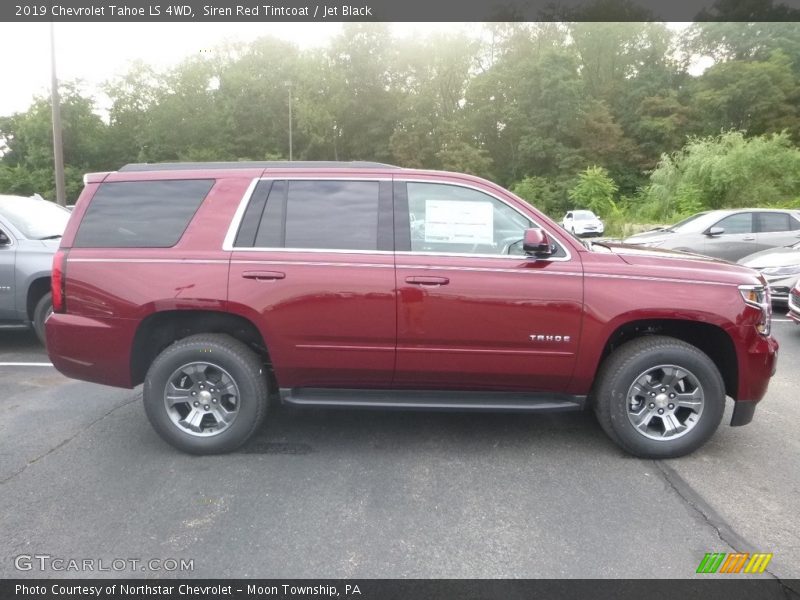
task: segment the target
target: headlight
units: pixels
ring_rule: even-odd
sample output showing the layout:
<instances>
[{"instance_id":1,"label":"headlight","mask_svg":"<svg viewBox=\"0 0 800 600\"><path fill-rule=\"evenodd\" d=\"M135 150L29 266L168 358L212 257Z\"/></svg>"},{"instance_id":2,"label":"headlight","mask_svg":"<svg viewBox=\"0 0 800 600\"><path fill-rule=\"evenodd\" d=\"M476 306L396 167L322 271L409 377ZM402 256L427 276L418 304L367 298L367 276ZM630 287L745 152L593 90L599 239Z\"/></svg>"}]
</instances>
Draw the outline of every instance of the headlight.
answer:
<instances>
[{"instance_id":1,"label":"headlight","mask_svg":"<svg viewBox=\"0 0 800 600\"><path fill-rule=\"evenodd\" d=\"M757 332L765 336L769 336L770 332L772 310L770 292L768 287L761 285L742 285L738 288L745 303L758 309L761 311L761 317L756 325Z\"/></svg>"},{"instance_id":2,"label":"headlight","mask_svg":"<svg viewBox=\"0 0 800 600\"><path fill-rule=\"evenodd\" d=\"M761 269L761 273L765 275L772 276L787 276L791 275L800 274L800 264L796 265L792 265L777 267L773 267Z\"/></svg>"}]
</instances>

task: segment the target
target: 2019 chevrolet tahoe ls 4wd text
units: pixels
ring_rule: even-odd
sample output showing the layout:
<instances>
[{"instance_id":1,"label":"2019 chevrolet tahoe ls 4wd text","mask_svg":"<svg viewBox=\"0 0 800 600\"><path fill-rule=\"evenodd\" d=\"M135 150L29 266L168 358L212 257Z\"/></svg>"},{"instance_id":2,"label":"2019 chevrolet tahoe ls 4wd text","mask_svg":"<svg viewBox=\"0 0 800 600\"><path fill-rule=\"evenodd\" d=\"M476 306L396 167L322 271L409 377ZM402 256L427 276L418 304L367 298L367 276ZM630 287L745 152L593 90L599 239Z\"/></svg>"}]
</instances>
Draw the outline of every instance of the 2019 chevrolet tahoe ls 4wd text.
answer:
<instances>
[{"instance_id":1,"label":"2019 chevrolet tahoe ls 4wd text","mask_svg":"<svg viewBox=\"0 0 800 600\"><path fill-rule=\"evenodd\" d=\"M695 450L711 437L722 418L727 395L735 401L731 425L749 423L776 367L777 343L770 335L770 299L764 280L749 268L693 255L599 243L581 243L536 209L495 184L469 175L404 169L373 163L179 163L129 165L116 172L89 175L54 259L52 287L54 313L46 323L48 351L57 370L73 378L130 388L143 383L144 409L156 431L170 444L194 454L229 452L244 443L263 422L272 397L292 405L507 411L578 410L591 405L606 433L626 451L641 457L676 457Z\"/></svg>"}]
</instances>

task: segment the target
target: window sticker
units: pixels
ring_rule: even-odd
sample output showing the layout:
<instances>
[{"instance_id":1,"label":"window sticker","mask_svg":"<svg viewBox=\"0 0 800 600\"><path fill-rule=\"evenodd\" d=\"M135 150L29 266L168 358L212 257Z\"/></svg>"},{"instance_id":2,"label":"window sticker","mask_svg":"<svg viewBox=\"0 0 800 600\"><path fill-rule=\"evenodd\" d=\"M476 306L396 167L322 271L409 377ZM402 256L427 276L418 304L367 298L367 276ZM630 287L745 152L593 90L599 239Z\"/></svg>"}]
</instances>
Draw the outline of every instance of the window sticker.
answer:
<instances>
[{"instance_id":1,"label":"window sticker","mask_svg":"<svg viewBox=\"0 0 800 600\"><path fill-rule=\"evenodd\" d=\"M425 203L425 242L452 243L493 244L493 208L491 202L482 202L428 199Z\"/></svg>"}]
</instances>

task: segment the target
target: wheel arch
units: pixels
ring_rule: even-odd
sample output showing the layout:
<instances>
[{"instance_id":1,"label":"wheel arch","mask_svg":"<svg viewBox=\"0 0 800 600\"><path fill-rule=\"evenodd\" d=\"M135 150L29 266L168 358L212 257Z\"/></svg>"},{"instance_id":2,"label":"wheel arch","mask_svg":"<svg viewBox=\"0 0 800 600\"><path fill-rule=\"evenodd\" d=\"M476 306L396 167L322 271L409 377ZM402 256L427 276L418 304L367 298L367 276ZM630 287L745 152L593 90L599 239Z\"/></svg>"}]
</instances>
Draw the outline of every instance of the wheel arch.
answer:
<instances>
[{"instance_id":1,"label":"wheel arch","mask_svg":"<svg viewBox=\"0 0 800 600\"><path fill-rule=\"evenodd\" d=\"M595 379L604 362L613 352L626 343L644 336L653 335L661 335L679 339L696 347L707 355L714 362L722 377L727 395L737 399L739 380L738 375L739 369L735 345L730 335L719 325L706 322L676 318L653 318L632 320L617 326L607 338L600 356L594 370Z\"/></svg>"},{"instance_id":2,"label":"wheel arch","mask_svg":"<svg viewBox=\"0 0 800 600\"><path fill-rule=\"evenodd\" d=\"M167 347L173 343L188 336L203 333L217 333L226 334L246 344L263 360L270 373L272 372L270 356L260 331L252 321L242 316L226 312L207 310L165 310L150 314L139 324L133 338L130 361L131 381L132 386L142 383L147 372L154 359Z\"/></svg>"},{"instance_id":3,"label":"wheel arch","mask_svg":"<svg viewBox=\"0 0 800 600\"><path fill-rule=\"evenodd\" d=\"M51 277L49 273L46 275L40 275L31 280L27 287L25 307L25 313L28 321L33 321L34 311L40 299L51 290Z\"/></svg>"}]
</instances>

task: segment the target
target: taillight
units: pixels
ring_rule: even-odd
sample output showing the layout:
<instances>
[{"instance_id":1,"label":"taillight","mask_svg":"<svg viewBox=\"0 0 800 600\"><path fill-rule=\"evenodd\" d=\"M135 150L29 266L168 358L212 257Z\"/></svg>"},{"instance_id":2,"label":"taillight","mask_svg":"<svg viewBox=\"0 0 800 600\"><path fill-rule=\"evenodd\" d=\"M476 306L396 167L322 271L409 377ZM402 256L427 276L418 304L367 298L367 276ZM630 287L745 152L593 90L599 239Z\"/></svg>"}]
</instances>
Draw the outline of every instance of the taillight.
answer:
<instances>
[{"instance_id":1,"label":"taillight","mask_svg":"<svg viewBox=\"0 0 800 600\"><path fill-rule=\"evenodd\" d=\"M54 313L64 313L66 310L65 285L65 275L66 259L68 250L58 249L55 254L53 260L51 279L52 305Z\"/></svg>"}]
</instances>

